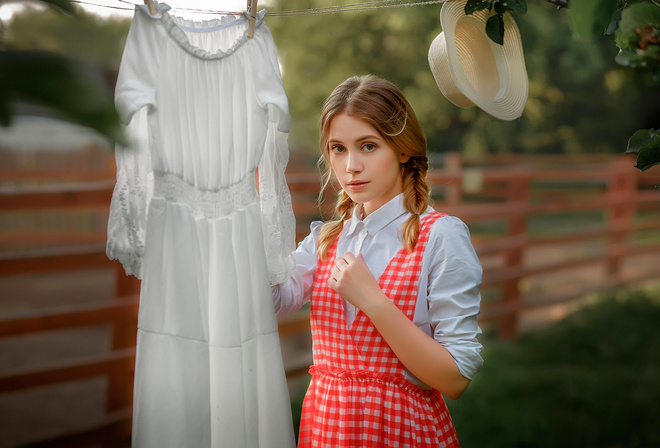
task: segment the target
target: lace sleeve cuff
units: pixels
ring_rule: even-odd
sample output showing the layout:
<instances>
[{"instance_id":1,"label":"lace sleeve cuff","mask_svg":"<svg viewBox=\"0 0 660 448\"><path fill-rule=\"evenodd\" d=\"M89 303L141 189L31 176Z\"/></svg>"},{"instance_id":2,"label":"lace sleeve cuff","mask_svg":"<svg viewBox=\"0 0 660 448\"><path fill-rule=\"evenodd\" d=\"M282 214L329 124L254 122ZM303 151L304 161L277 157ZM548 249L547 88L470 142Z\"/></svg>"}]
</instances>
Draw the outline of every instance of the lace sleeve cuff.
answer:
<instances>
[{"instance_id":1,"label":"lace sleeve cuff","mask_svg":"<svg viewBox=\"0 0 660 448\"><path fill-rule=\"evenodd\" d=\"M293 212L292 201L284 173L288 159L288 133L279 131L276 125L278 121L274 115L282 112L270 106L271 118L263 156L259 168L259 186L265 249L270 275L271 285L282 283L295 273L295 260L292 255L295 250L295 218Z\"/></svg>"},{"instance_id":2,"label":"lace sleeve cuff","mask_svg":"<svg viewBox=\"0 0 660 448\"><path fill-rule=\"evenodd\" d=\"M126 129L126 134L128 138L128 147L118 145L115 150L115 156L117 168L117 180L112 196L109 213L107 232L106 254L111 259L119 260L124 267L127 275L133 275L140 278L145 236L147 205L152 194L153 186L149 148L149 138L146 120L147 108L145 107L137 111Z\"/></svg>"},{"instance_id":3,"label":"lace sleeve cuff","mask_svg":"<svg viewBox=\"0 0 660 448\"><path fill-rule=\"evenodd\" d=\"M106 245L106 254L110 260L118 260L124 268L126 275L132 275L139 279L142 279L142 274L141 270L142 266L142 254L136 251L127 251L119 248L110 241L108 241Z\"/></svg>"}]
</instances>

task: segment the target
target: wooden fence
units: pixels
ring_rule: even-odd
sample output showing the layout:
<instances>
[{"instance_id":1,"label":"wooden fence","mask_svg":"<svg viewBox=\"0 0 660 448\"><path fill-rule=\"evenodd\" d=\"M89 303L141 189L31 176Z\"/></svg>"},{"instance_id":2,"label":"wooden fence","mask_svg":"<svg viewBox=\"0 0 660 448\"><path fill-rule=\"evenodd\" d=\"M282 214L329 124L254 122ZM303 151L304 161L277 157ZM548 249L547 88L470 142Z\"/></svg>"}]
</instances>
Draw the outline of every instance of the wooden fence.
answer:
<instances>
[{"instance_id":1,"label":"wooden fence","mask_svg":"<svg viewBox=\"0 0 660 448\"><path fill-rule=\"evenodd\" d=\"M484 267L482 324L495 326L502 338L514 338L521 327L521 317L527 312L561 304L590 292L660 277L660 218L660 191L651 188L660 180L658 172L638 173L629 157L586 157L582 158L532 157L491 158L475 162L448 155L438 160L430 175L436 209L459 217L470 225L475 246ZM111 329L111 343L107 351L87 358L65 361L51 366L2 372L0 376L0 395L62 383L100 377L107 379L106 418L94 427L42 441L31 441L29 446L86 446L99 441L114 447L130 438L132 389L139 282L123 274L122 268L105 257L103 229L94 229L77 239L76 232L61 230L49 235L59 243L51 247L14 250L10 243L40 239L39 235L29 230L13 228L2 233L2 240L9 248L0 253L0 277L57 272L65 273L94 268L110 268L116 271L114 299L0 316L0 340L28 334L91 326L106 325ZM67 176L57 176L69 183L52 185L37 182L27 186L0 186L0 213L32 212L45 210L107 212L113 182L112 169L102 169L95 175L89 173L71 182ZM315 203L319 185L318 174L297 162L287 174L298 222L298 239L307 233L310 221L331 216L332 198L321 207ZM283 339L308 335L309 328L307 312L301 311L280 321L280 334ZM307 371L307 363L287 364L287 375L294 377Z\"/></svg>"},{"instance_id":2,"label":"wooden fence","mask_svg":"<svg viewBox=\"0 0 660 448\"><path fill-rule=\"evenodd\" d=\"M5 218L1 230L0 277L23 276L30 282L38 275L57 273L63 276L76 272L103 268L117 271L115 289L110 300L94 300L99 291L89 291L89 301L77 304L56 305L8 314L0 313L0 339L19 341L23 336L106 325L111 332L108 350L92 355L61 360L50 365L6 370L0 374L0 395L5 395L100 377L106 379L105 416L100 424L69 434L59 434L44 440L4 440L0 433L0 446L39 446L66 447L89 446L100 440L112 447L121 441L130 440L132 404L132 392L139 283L132 277L124 276L120 265L105 257L105 232L100 218L93 229L82 231L72 224L83 216L100 216L107 221L107 212L114 182L114 165L112 152L92 147L68 154L46 154L35 160L20 154L5 153L1 171L0 212ZM34 428L34 433L40 434L39 428Z\"/></svg>"},{"instance_id":3,"label":"wooden fence","mask_svg":"<svg viewBox=\"0 0 660 448\"><path fill-rule=\"evenodd\" d=\"M444 170L431 174L431 183L444 199L436 207L466 221L473 230L475 248L484 266L482 322L496 322L500 337L513 339L519 328L519 317L525 311L557 305L589 293L645 280L660 279L660 239L657 232L660 228L660 191L652 188L660 181L658 173L640 173L633 168L634 160L626 156L610 158L513 157L491 158L486 166L482 164L462 164L456 156L449 156ZM656 257L648 264L642 260L643 256Z\"/></svg>"}]
</instances>

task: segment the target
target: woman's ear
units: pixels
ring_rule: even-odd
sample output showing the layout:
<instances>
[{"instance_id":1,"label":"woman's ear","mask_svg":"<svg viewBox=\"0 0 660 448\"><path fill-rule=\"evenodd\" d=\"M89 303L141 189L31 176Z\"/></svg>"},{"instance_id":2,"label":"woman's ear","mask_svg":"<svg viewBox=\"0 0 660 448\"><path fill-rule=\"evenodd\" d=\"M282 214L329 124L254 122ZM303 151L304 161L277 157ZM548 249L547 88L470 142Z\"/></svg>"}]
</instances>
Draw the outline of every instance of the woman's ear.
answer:
<instances>
[{"instance_id":1,"label":"woman's ear","mask_svg":"<svg viewBox=\"0 0 660 448\"><path fill-rule=\"evenodd\" d=\"M410 155L409 154L405 154L401 153L399 159L401 164L405 163L410 159Z\"/></svg>"}]
</instances>

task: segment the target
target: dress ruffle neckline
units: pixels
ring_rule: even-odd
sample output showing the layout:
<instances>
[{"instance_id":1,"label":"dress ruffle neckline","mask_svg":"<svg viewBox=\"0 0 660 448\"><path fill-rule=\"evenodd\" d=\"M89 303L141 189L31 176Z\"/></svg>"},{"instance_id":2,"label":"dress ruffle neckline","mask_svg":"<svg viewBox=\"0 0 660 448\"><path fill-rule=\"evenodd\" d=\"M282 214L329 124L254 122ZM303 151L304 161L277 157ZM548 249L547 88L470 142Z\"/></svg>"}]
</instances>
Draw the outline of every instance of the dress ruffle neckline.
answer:
<instances>
[{"instance_id":1,"label":"dress ruffle neckline","mask_svg":"<svg viewBox=\"0 0 660 448\"><path fill-rule=\"evenodd\" d=\"M152 16L149 12L146 5L139 5L136 7L141 9L150 17L156 20L160 20L168 34L175 42L177 45L190 54L200 59L211 60L221 59L232 54L243 44L248 40L248 35L247 26L244 31L233 43L227 50L218 50L214 52L210 52L204 49L192 45L181 26L194 29L197 32L212 32L222 27L235 25L231 22L245 21L245 17L228 15L216 19L197 21L182 19L183 23L179 24L172 15L169 14L170 6L165 3L157 3L156 7L157 11L156 15ZM257 12L255 30L263 21L267 10L263 9Z\"/></svg>"}]
</instances>

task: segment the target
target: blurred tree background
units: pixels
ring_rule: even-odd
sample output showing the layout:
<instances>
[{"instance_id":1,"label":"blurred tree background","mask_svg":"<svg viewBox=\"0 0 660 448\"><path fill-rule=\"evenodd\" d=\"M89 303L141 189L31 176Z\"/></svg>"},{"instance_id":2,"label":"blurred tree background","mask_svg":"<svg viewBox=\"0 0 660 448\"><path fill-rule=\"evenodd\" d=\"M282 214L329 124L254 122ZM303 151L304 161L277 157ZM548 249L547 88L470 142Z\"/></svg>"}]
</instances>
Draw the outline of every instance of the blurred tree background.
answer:
<instances>
[{"instance_id":1,"label":"blurred tree background","mask_svg":"<svg viewBox=\"0 0 660 448\"><path fill-rule=\"evenodd\" d=\"M432 76L427 57L430 42L441 32L439 20L440 5L345 12L338 14L266 17L274 36L292 113L291 150L317 153L318 121L322 102L334 87L349 76L372 73L390 80L399 86L415 108L426 134L431 152L457 152L474 157L490 154L522 153L527 154L611 154L623 152L630 136L640 128L657 128L660 114L660 86L649 73L616 64L617 48L611 35L592 41L576 39L573 34L568 10L558 8L544 0L529 0L527 15L514 14L514 18L520 28L530 84L528 101L522 117L512 122L500 121L477 108L459 109L443 97ZM0 28L0 42L10 48L47 50L76 57L111 72L118 67L131 20L120 18L101 18L78 9L75 18L54 11L28 8ZM352 3L348 0L272 0L265 5L270 11L299 10Z\"/></svg>"},{"instance_id":2,"label":"blurred tree background","mask_svg":"<svg viewBox=\"0 0 660 448\"><path fill-rule=\"evenodd\" d=\"M123 142L124 136L115 107L112 92L121 55L130 22L126 20L102 20L94 15L88 14L68 0L40 0L51 7L46 9L29 7L19 14L14 15L8 25L0 21L0 126L10 126L16 116L28 111L32 114L45 115L67 121L93 129L110 141Z\"/></svg>"},{"instance_id":3,"label":"blurred tree background","mask_svg":"<svg viewBox=\"0 0 660 448\"><path fill-rule=\"evenodd\" d=\"M99 68L115 72L118 68L130 25L130 19L109 17L103 18L87 12L81 8L75 8L75 15L63 14L51 8L48 9L29 7L17 14L0 30L0 41L10 48L26 50L42 50L66 55L82 60Z\"/></svg>"},{"instance_id":4,"label":"blurred tree background","mask_svg":"<svg viewBox=\"0 0 660 448\"><path fill-rule=\"evenodd\" d=\"M475 157L491 153L562 154L593 153L622 153L631 134L639 128L657 127L657 117L660 113L660 89L649 74L616 65L615 59L618 49L610 36L593 41L580 41L573 37L567 10L560 10L544 0L529 0L527 15L514 15L520 29L530 83L529 99L522 117L512 122L499 121L477 108L459 109L444 98L435 83L427 61L428 48L441 29L439 21L440 5L411 8L396 8L329 15L269 18L268 23L274 35L283 68L283 75L291 106L293 126L290 141L293 149L316 150L318 117L322 101L336 85L351 75L371 73L387 78L399 86L413 105L427 135L430 150L434 152L454 151ZM335 0L275 0L272 9L295 10L349 3Z\"/></svg>"}]
</instances>

